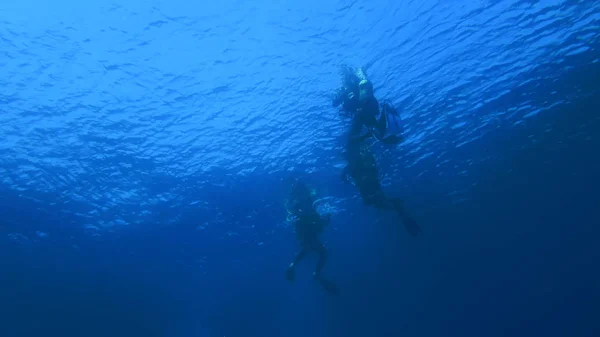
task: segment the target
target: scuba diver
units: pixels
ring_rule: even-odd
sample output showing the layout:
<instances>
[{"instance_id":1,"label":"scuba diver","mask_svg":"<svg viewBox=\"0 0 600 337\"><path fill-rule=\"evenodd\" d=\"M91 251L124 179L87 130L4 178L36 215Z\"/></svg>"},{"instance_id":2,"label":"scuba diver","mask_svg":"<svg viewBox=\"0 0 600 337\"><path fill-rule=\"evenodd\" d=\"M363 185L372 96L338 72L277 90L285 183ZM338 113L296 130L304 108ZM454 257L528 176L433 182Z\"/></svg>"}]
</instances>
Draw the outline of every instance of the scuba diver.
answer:
<instances>
[{"instance_id":1,"label":"scuba diver","mask_svg":"<svg viewBox=\"0 0 600 337\"><path fill-rule=\"evenodd\" d=\"M409 235L416 236L422 231L416 221L407 214L404 208L402 199L396 198L391 198L385 195L378 176L375 158L367 145L352 145L358 149L350 151L348 159L349 163L344 169L343 176L345 177L350 176L359 190L364 204L373 206L382 210L394 210L400 217Z\"/></svg>"},{"instance_id":2,"label":"scuba diver","mask_svg":"<svg viewBox=\"0 0 600 337\"><path fill-rule=\"evenodd\" d=\"M394 134L386 135L392 128L400 129L399 118L399 114L392 104L386 101L381 104L381 112L380 109L380 104L374 95L374 91L372 83L367 79L365 71L361 68L355 70L349 67L343 67L342 71L343 83L342 87L337 90L332 99L332 106L337 107L341 104L344 115L352 118L352 123L349 134L349 143L355 140L363 140L372 136L386 144L393 145L400 143L403 139L398 135ZM366 132L361 134L364 127L368 128Z\"/></svg>"},{"instance_id":3,"label":"scuba diver","mask_svg":"<svg viewBox=\"0 0 600 337\"><path fill-rule=\"evenodd\" d=\"M345 181L349 175L359 189L362 198L364 203L383 210L395 210L400 217L408 233L412 236L416 236L421 230L415 220L407 215L402 204L402 200L395 198L388 198L384 193L378 175L375 158L367 145L364 141L372 136L386 144L398 144L403 140L401 136L395 134L385 135L395 127L397 131L401 129L399 123L399 114L390 103L386 102L381 105L381 114L379 109L380 105L374 96L372 83L367 80L365 71L360 68L355 70L345 66L342 70L343 80L343 87L339 89L334 96L332 104L334 108L342 104L343 112L352 117L352 124L348 137L345 156L349 164L344 168L343 177ZM360 134L366 126L367 132Z\"/></svg>"},{"instance_id":4,"label":"scuba diver","mask_svg":"<svg viewBox=\"0 0 600 337\"><path fill-rule=\"evenodd\" d=\"M327 253L326 249L319 239L319 237L323 230L330 222L330 215L322 216L318 213L315 207L314 193L305 184L300 181L296 181L293 185L290 194L290 199L285 203L289 214L287 219L294 222L296 237L300 244L301 249L296 255L294 260L287 268L285 274L287 280L293 283L295 277L294 268L309 252L316 252L319 256L316 268L313 276L329 294L339 295L339 290L335 284L322 276L321 272L326 262L327 257Z\"/></svg>"}]
</instances>

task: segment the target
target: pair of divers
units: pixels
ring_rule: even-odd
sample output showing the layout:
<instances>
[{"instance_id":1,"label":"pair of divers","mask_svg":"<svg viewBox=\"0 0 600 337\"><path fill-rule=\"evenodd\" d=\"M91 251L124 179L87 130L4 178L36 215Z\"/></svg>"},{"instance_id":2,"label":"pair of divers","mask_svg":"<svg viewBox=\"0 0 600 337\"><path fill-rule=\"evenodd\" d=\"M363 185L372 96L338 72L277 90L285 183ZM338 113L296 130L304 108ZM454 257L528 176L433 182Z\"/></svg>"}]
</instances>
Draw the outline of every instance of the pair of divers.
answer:
<instances>
[{"instance_id":1,"label":"pair of divers","mask_svg":"<svg viewBox=\"0 0 600 337\"><path fill-rule=\"evenodd\" d=\"M396 212L402 221L409 235L416 236L422 231L414 219L407 215L401 199L387 196L384 192L380 182L376 165L376 160L366 140L370 138L374 138L388 145L396 145L404 140L397 132L401 129L398 111L388 102L379 103L375 97L372 83L368 80L363 69L353 69L345 66L342 70L343 83L342 87L336 91L332 101L332 107L342 106L342 112L352 120L345 149L345 158L348 163L344 169L343 178L350 177L358 188L364 204L373 206L381 210L392 210ZM320 256L313 276L329 294L339 294L339 290L334 283L324 278L321 273L327 259L327 252L319 238L324 228L329 224L330 216L321 216L316 210L313 192L302 182L296 181L292 187L286 207L294 222L297 240L302 248L293 261L286 270L286 280L294 282L294 268L308 253L315 252Z\"/></svg>"},{"instance_id":2,"label":"pair of divers","mask_svg":"<svg viewBox=\"0 0 600 337\"><path fill-rule=\"evenodd\" d=\"M388 197L384 192L379 179L375 158L366 142L367 138L374 138L388 145L396 145L403 141L402 137L394 132L401 131L400 116L396 109L388 102L379 103L375 97L372 83L368 80L363 69L354 69L345 66L342 70L343 85L336 93L332 101L332 107L342 106L342 112L352 118L350 130L346 144L345 157L348 163L345 168L342 176L345 180L349 176L358 188L363 202L367 205L371 205L382 210L394 210L399 216L409 235L416 236L422 231L416 222L407 214L403 206L401 199Z\"/></svg>"}]
</instances>

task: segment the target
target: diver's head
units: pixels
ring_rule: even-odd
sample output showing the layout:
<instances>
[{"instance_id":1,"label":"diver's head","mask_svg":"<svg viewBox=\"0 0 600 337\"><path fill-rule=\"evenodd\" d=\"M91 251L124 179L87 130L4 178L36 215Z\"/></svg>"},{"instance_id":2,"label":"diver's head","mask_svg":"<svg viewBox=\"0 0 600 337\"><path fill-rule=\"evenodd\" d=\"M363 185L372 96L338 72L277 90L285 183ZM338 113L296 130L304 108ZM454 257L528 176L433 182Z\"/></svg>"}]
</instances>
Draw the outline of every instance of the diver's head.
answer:
<instances>
[{"instance_id":1,"label":"diver's head","mask_svg":"<svg viewBox=\"0 0 600 337\"><path fill-rule=\"evenodd\" d=\"M303 214L309 212L312 208L313 203L314 199L314 191L302 181L298 180L293 183L290 193L289 206L288 211L296 215Z\"/></svg>"},{"instance_id":2,"label":"diver's head","mask_svg":"<svg viewBox=\"0 0 600 337\"><path fill-rule=\"evenodd\" d=\"M357 71L353 68L349 66L345 65L341 67L342 82L342 86L346 88L347 90L356 91L358 87L358 85L361 79L357 75Z\"/></svg>"},{"instance_id":3,"label":"diver's head","mask_svg":"<svg viewBox=\"0 0 600 337\"><path fill-rule=\"evenodd\" d=\"M310 195L310 188L303 182L299 180L296 180L293 184L291 189L291 193L297 196L299 196Z\"/></svg>"},{"instance_id":4,"label":"diver's head","mask_svg":"<svg viewBox=\"0 0 600 337\"><path fill-rule=\"evenodd\" d=\"M362 101L366 101L372 98L373 96L373 86L371 82L367 80L361 80L359 84L359 100Z\"/></svg>"}]
</instances>

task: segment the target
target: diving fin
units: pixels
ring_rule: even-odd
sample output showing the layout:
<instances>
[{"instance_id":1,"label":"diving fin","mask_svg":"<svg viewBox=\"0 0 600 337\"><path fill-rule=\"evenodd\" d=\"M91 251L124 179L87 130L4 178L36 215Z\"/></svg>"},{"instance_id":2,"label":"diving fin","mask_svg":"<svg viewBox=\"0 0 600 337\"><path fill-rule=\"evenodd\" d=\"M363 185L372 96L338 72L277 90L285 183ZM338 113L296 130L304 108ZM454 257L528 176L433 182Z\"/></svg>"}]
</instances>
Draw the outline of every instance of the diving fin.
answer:
<instances>
[{"instance_id":1,"label":"diving fin","mask_svg":"<svg viewBox=\"0 0 600 337\"><path fill-rule=\"evenodd\" d=\"M287 268L285 274L286 279L291 283L293 283L295 278L294 268L290 266L290 267Z\"/></svg>"},{"instance_id":2,"label":"diving fin","mask_svg":"<svg viewBox=\"0 0 600 337\"><path fill-rule=\"evenodd\" d=\"M421 229L415 220L408 216L404 214L401 215L401 216L403 224L404 224L405 228L409 234L410 235L414 237L416 237L421 231Z\"/></svg>"},{"instance_id":3,"label":"diving fin","mask_svg":"<svg viewBox=\"0 0 600 337\"><path fill-rule=\"evenodd\" d=\"M414 219L407 215L404 209L403 202L401 199L395 198L391 200L405 227L406 231L413 237L417 236L421 231L420 227Z\"/></svg>"},{"instance_id":4,"label":"diving fin","mask_svg":"<svg viewBox=\"0 0 600 337\"><path fill-rule=\"evenodd\" d=\"M340 291L336 284L331 281L325 279L321 277L320 276L317 280L328 293L332 295L339 295Z\"/></svg>"},{"instance_id":5,"label":"diving fin","mask_svg":"<svg viewBox=\"0 0 600 337\"><path fill-rule=\"evenodd\" d=\"M384 132L384 137L382 141L387 144L392 144L392 145L400 143L404 138L400 135L404 132L399 112L397 110L389 101L386 101L381 104L381 118L380 118ZM395 136L387 141L385 139L393 136Z\"/></svg>"}]
</instances>

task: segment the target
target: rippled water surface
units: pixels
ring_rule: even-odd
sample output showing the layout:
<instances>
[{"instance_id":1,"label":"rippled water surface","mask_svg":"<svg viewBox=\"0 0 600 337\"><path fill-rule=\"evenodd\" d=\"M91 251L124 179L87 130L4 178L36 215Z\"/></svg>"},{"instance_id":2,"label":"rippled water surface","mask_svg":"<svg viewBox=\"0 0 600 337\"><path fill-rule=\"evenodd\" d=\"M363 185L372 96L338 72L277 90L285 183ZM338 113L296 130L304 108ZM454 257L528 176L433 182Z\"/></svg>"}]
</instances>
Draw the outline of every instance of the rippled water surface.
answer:
<instances>
[{"instance_id":1,"label":"rippled water surface","mask_svg":"<svg viewBox=\"0 0 600 337\"><path fill-rule=\"evenodd\" d=\"M0 5L2 52L0 58L1 103L0 126L0 167L3 185L13 190L53 192L60 195L59 203L79 202L95 206L84 214L96 226L95 214L108 212L118 205L137 205L128 220L108 219L104 225L135 221L154 205L179 198L189 176L208 184L226 174L231 180L301 167L310 171L330 171L339 162L340 138L348 121L339 118L328 102L330 93L339 85L338 68L341 64L365 65L376 86L377 97L390 99L404 110L407 142L393 153L404 158L396 163L406 168L425 160L430 170L452 174L467 172L471 162L483 159L478 152L460 161L452 158L453 149L478 141L494 128L517 125L571 99L552 91L536 97L537 88L547 86L569 70L566 60L598 46L600 11L595 1L430 1L328 2L308 0L274 4L234 1L197 4L189 1L156 2L131 1L122 3L60 1L46 4L23 1ZM165 177L179 182L158 196L149 190L148 181Z\"/></svg>"},{"instance_id":2,"label":"rippled water surface","mask_svg":"<svg viewBox=\"0 0 600 337\"><path fill-rule=\"evenodd\" d=\"M339 83L337 71L340 64L365 65L376 86L377 97L390 99L403 108L408 140L397 152L412 154L398 164L412 166L425 159L433 171L468 171L468 163L481 158L465 158L459 163L451 157L452 149L480 140L489 131L504 125L517 125L569 99L554 92L544 93L545 97L534 97L534 91L562 76L569 68L564 62L571 56L588 52L598 44L600 11L595 1L484 1L422 2L418 1L360 2L285 1L275 5L230 1L196 5L189 1L113 3L60 1L32 7L27 1L1 5L1 82L0 155L3 184L14 190L57 192L63 203L75 201L97 206L91 212L107 211L117 204L139 205L139 214L152 205L176 198L187 177L204 177L207 184L220 171L236 177L282 171L301 165L312 171L331 170L337 159L342 131L349 121L338 118L327 98ZM159 197L148 190L147 180L164 175L181 181Z\"/></svg>"}]
</instances>

